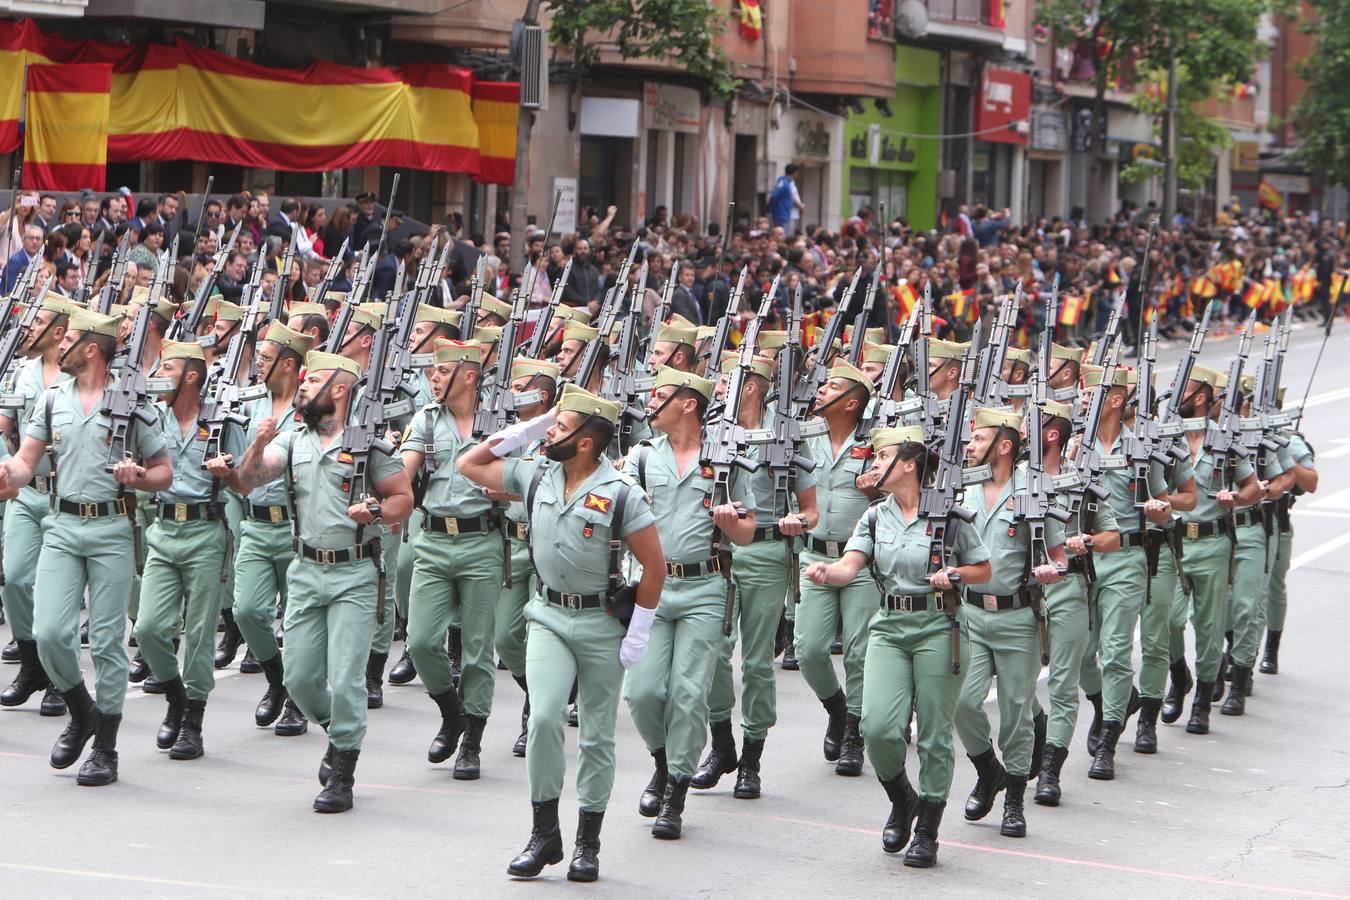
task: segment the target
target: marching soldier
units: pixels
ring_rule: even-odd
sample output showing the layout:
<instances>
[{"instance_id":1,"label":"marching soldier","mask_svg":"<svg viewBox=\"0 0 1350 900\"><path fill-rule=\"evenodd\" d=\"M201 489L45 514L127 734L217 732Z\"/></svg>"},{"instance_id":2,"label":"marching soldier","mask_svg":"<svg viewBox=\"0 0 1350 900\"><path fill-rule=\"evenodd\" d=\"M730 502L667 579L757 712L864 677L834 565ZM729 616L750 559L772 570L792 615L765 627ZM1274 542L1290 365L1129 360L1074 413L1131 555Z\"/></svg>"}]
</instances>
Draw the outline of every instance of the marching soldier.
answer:
<instances>
[{"instance_id":1,"label":"marching soldier","mask_svg":"<svg viewBox=\"0 0 1350 900\"><path fill-rule=\"evenodd\" d=\"M878 606L878 590L870 575L858 574L849 584L837 586L803 582L795 622L796 653L803 676L829 714L823 745L825 759L836 762L836 774L851 776L861 775L864 747L859 728L862 709L863 672L867 625ZM844 361L836 361L817 395L814 413L827 423L828 433L807 439L805 447L817 464L816 479L818 522L806 537L802 559L803 572L812 564L838 561L857 521L877 493L863 478L872 453L870 445L857 439L856 432L872 394L873 384L864 372ZM830 654L837 619L843 616L845 689L839 685Z\"/></svg>"},{"instance_id":2,"label":"marching soldier","mask_svg":"<svg viewBox=\"0 0 1350 900\"><path fill-rule=\"evenodd\" d=\"M651 834L658 839L680 839L682 816L690 781L698 769L698 757L708 733L708 691L722 647L722 625L729 586L721 571L721 540L748 545L755 533L754 496L746 482L734 478L729 486L729 502L710 508L714 469L700 464L706 408L713 395L715 384L698 376L663 366L657 376L648 405L648 424L659 434L629 453L622 469L648 494L665 556L666 585L651 634L649 651L626 679L625 694L634 722L655 762L655 772L638 805L641 815L656 818Z\"/></svg>"},{"instance_id":3,"label":"marching soldier","mask_svg":"<svg viewBox=\"0 0 1350 900\"><path fill-rule=\"evenodd\" d=\"M287 593L287 571L294 559L292 528L285 478L280 476L249 491L241 491L233 468L223 478L232 489L245 495L246 511L235 561L235 587L232 613L247 645L264 672L268 686L254 712L257 727L272 727L278 736L296 736L307 732L308 722L286 692L282 654L273 628L278 596L284 606ZM300 371L314 338L275 321L270 323L255 353L261 379L269 395L256 400L248 410L250 426L253 431L267 419L275 420L278 433L293 430L299 423L296 407Z\"/></svg>"},{"instance_id":4,"label":"marching soldier","mask_svg":"<svg viewBox=\"0 0 1350 900\"><path fill-rule=\"evenodd\" d=\"M557 361L560 367L560 377L565 380L575 378L585 353L586 346L600 337L598 329L575 319L567 321L563 331L563 338L557 357ZM581 386L591 392L599 391L604 380L605 369L610 355L609 346L602 346L599 351L598 363L592 373L588 384Z\"/></svg>"},{"instance_id":5,"label":"marching soldier","mask_svg":"<svg viewBox=\"0 0 1350 900\"><path fill-rule=\"evenodd\" d=\"M990 465L993 477L965 495L975 517L974 524L990 556L991 574L987 580L970 585L962 591L969 662L956 710L955 725L979 777L963 811L966 819L974 822L987 815L1000 788L1006 791L1001 834L1011 837L1025 837L1024 793L1029 773L1039 770L1041 760L1035 758L1035 687L1040 668L1038 613L1032 606L1025 581L1033 578L1043 586L1059 582L1059 569L1067 568L1063 526L1051 517L1044 522L1050 562L1030 568L1030 531L1014 514L1014 492L1025 489L1024 473L1014 467L1021 448L1021 415L1011 410L975 409L967 457L975 466ZM983 706L991 683L996 679L1000 724L999 744L1004 762L998 761Z\"/></svg>"},{"instance_id":6,"label":"marching soldier","mask_svg":"<svg viewBox=\"0 0 1350 900\"><path fill-rule=\"evenodd\" d=\"M431 383L435 401L414 415L402 452L406 474L416 486L415 496L422 514L418 533L412 542L413 566L408 624L407 647L427 691L441 712L441 727L428 752L428 760L437 764L449 758L463 734L453 772L455 780L476 780L480 773L481 739L491 708L495 678L494 640L496 607L502 584L502 543L493 503L479 486L460 473L455 461L477 445L472 431L482 382L481 347L477 341L439 341L435 345ZM461 625L463 637L462 676L457 694L444 641L453 616Z\"/></svg>"},{"instance_id":7,"label":"marching soldier","mask_svg":"<svg viewBox=\"0 0 1350 900\"><path fill-rule=\"evenodd\" d=\"M648 371L653 374L658 374L663 366L679 371L691 373L695 367L698 326L676 314L660 327L655 341L650 350L647 361Z\"/></svg>"},{"instance_id":8,"label":"marching soldier","mask_svg":"<svg viewBox=\"0 0 1350 900\"><path fill-rule=\"evenodd\" d=\"M146 533L147 555L141 587L141 604L135 630L140 650L163 689L169 707L156 739L157 746L179 761L203 756L202 728L206 701L214 685L213 645L231 542L218 480L207 473L204 466L208 429L199 419L206 364L201 348L194 342L167 342L161 348L159 375L174 384L162 397L160 420L173 468L173 482L158 494L158 516ZM237 455L242 444L238 430L225 428L222 444L223 451ZM184 628L184 659L180 674L174 640L179 631L180 619Z\"/></svg>"},{"instance_id":9,"label":"marching soldier","mask_svg":"<svg viewBox=\"0 0 1350 900\"><path fill-rule=\"evenodd\" d=\"M640 488L604 460L620 416L619 406L569 384L562 394L555 413L516 424L472 449L458 460L462 475L490 490L523 497L540 589L527 606L527 675L531 705L526 762L533 812L533 828L527 845L507 868L511 876L533 877L564 857L557 810L565 769L564 716L573 679L579 680L581 705L577 782L580 812L576 844L567 879L593 882L598 876L599 834L615 777L614 729L623 671L644 656L665 577L664 559L654 517ZM617 617L624 613L612 599L620 579L621 540L644 569L627 627ZM543 437L542 457L498 458Z\"/></svg>"},{"instance_id":10,"label":"marching soldier","mask_svg":"<svg viewBox=\"0 0 1350 900\"><path fill-rule=\"evenodd\" d=\"M863 693L862 727L869 757L892 805L882 833L883 850L898 854L915 836L904 857L905 866L930 867L936 863L938 830L952 783L955 761L952 731L963 675L951 672L951 624L934 589L951 590L953 572L965 583L986 583L991 577L989 554L974 527L957 527L953 569L929 574L932 538L925 518L919 515L920 491L926 474L934 465L918 426L874 430L871 443L875 454L871 472L886 498L868 509L857 525L841 560L831 563L816 561L804 573L814 583L844 586L853 582L866 565L880 582L881 607L870 623ZM912 711L917 711L917 752L919 760L919 788L916 793L906 773L907 742L900 737L908 727ZM966 671L968 641L960 640L960 671Z\"/></svg>"},{"instance_id":11,"label":"marching soldier","mask_svg":"<svg viewBox=\"0 0 1350 900\"><path fill-rule=\"evenodd\" d=\"M16 679L0 695L0 705L11 707L25 704L34 693L43 692L39 710L42 716L61 716L67 711L60 692L42 667L33 633L35 572L42 543L42 529L51 512L49 463L46 456L40 456L32 482L20 487L16 498L5 504L3 539L3 606L20 654L20 668ZM6 455L16 449L37 402L50 387L69 378L61 369L61 347L72 315L80 309L76 303L49 293L34 319L23 352L26 358L19 368L11 391L24 405L0 410L0 434L4 435Z\"/></svg>"},{"instance_id":12,"label":"marching soldier","mask_svg":"<svg viewBox=\"0 0 1350 900\"><path fill-rule=\"evenodd\" d=\"M356 542L366 527L383 522L397 524L408 518L412 503L411 489L399 460L373 450L367 461L374 496L348 500L348 488L356 461L341 448L359 368L353 360L338 355L311 351L306 358L306 376L298 391L297 407L303 426L278 434L277 422L270 417L259 424L238 468L239 489L249 491L284 475L292 495L292 519L299 558L288 568L284 654L285 688L305 715L328 731L329 743L319 774L325 789L313 801L316 812L341 812L351 808L354 773L366 727L364 668L377 627L379 537ZM230 460L220 456L209 463L213 475L223 476Z\"/></svg>"},{"instance_id":13,"label":"marching soldier","mask_svg":"<svg viewBox=\"0 0 1350 900\"><path fill-rule=\"evenodd\" d=\"M736 700L731 658L736 644L736 632L724 640L711 683L708 701L712 748L691 782L691 788L702 789L714 788L723 774L737 773L734 797L752 800L760 795L760 761L767 732L776 722L776 695L773 671L774 645L785 596L789 594L789 579L799 576L797 571L789 571L789 558L783 547L783 536L797 537L815 526L818 518L814 473L802 471L795 478L797 513L777 509L773 474L763 465L756 472L740 476L749 479L750 493L755 497L755 520L773 524L756 527L751 543L733 548L737 604L734 622L740 636L743 744L738 757L730 720ZM759 355L752 359L752 374L746 379L739 411L739 422L748 432L763 427L767 396L773 377L773 360ZM723 377L716 390L723 395L738 354L730 351L723 353ZM747 455L752 459L762 458L761 446L752 444Z\"/></svg>"},{"instance_id":14,"label":"marching soldier","mask_svg":"<svg viewBox=\"0 0 1350 900\"><path fill-rule=\"evenodd\" d=\"M1260 668L1262 674L1279 674L1279 650L1286 617L1288 596L1286 582L1291 560L1293 531L1290 512L1297 495L1316 492L1318 485L1318 474L1313 450L1302 434L1292 430L1287 436L1289 440L1288 452L1293 464L1294 488L1278 501L1276 510L1279 529L1278 547L1272 567L1266 609L1266 641Z\"/></svg>"},{"instance_id":15,"label":"marching soldier","mask_svg":"<svg viewBox=\"0 0 1350 900\"><path fill-rule=\"evenodd\" d=\"M96 786L110 784L118 778L117 736L127 684L128 658L123 645L129 590L135 571L134 490L157 491L170 487L172 467L158 420L134 428L135 459L123 459L105 471L111 420L99 409L109 382L109 366L117 347L118 319L81 309L72 314L60 355L62 371L72 377L48 389L39 400L15 458L0 465L0 489L30 483L44 450L49 456L53 514L43 530L43 543L37 566L34 597L34 634L42 667L64 695L71 719L52 750L51 765L62 770L78 760L91 736L95 747L77 775L77 783ZM97 703L85 686L80 669L79 604L88 588L90 647L95 669Z\"/></svg>"}]
</instances>

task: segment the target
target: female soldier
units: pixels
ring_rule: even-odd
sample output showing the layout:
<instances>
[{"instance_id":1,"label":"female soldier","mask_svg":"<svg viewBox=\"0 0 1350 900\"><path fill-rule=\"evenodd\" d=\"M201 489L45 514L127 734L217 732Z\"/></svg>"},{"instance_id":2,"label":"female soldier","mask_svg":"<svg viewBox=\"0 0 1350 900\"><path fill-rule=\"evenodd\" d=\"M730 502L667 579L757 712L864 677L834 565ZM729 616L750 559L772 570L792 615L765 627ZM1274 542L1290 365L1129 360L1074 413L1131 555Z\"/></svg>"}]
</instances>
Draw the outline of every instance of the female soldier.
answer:
<instances>
[{"instance_id":1,"label":"female soldier","mask_svg":"<svg viewBox=\"0 0 1350 900\"><path fill-rule=\"evenodd\" d=\"M915 837L903 860L906 866L929 867L936 863L937 833L954 772L953 720L963 676L951 672L951 623L935 591L951 589L955 572L962 583L984 584L991 576L989 554L974 527L955 529L955 567L930 574L928 522L919 515L921 483L931 462L918 425L873 431L874 464L868 476L888 497L873 505L860 520L841 560L830 565L816 561L806 569L806 576L817 584L848 585L865 564L869 564L883 594L879 613L871 619L864 675L862 730L869 757L893 805L882 834L883 850L894 854L908 843L912 826ZM912 711L917 713L917 745L920 762L920 782L917 796L905 773L906 746L903 737ZM963 672L967 643L962 636L960 648Z\"/></svg>"}]
</instances>

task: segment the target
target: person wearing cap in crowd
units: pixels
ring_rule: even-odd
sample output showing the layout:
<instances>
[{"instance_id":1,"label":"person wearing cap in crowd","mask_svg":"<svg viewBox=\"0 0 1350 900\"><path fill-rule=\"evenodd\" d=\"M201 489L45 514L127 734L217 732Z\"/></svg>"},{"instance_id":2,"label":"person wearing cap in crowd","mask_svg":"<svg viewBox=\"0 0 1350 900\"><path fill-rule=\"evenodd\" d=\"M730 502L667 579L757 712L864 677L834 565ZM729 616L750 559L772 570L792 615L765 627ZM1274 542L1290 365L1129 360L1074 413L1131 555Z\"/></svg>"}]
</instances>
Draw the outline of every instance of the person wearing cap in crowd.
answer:
<instances>
[{"instance_id":1,"label":"person wearing cap in crowd","mask_svg":"<svg viewBox=\"0 0 1350 900\"><path fill-rule=\"evenodd\" d=\"M557 357L560 368L560 376L564 379L576 378L581 363L585 356L587 346L598 339L599 333L597 328L574 319L568 321L563 331L563 338ZM609 347L603 344L599 349L597 364L587 384L580 386L591 392L599 391L604 379L604 373L610 354Z\"/></svg>"},{"instance_id":2,"label":"person wearing cap in crowd","mask_svg":"<svg viewBox=\"0 0 1350 900\"><path fill-rule=\"evenodd\" d=\"M526 640L528 624L525 617L525 609L537 585L538 580L530 550L528 520L521 500L515 499L507 506L504 525L508 535L512 578L510 586L502 585L496 616L495 645L497 654L515 681L526 694L520 733L513 747L513 755L524 758L526 752L530 706L526 669ZM539 398L530 402L517 399L515 412L519 421L529 421L546 414L555 406L561 380L557 362L520 357L513 362L511 390L519 396L539 392ZM498 501L508 499L507 494L489 494Z\"/></svg>"},{"instance_id":3,"label":"person wearing cap in crowd","mask_svg":"<svg viewBox=\"0 0 1350 900\"><path fill-rule=\"evenodd\" d=\"M478 317L475 326L490 326L501 327L511 318L512 306L506 302L485 294L482 298L478 313Z\"/></svg>"},{"instance_id":4,"label":"person wearing cap in crowd","mask_svg":"<svg viewBox=\"0 0 1350 900\"><path fill-rule=\"evenodd\" d=\"M1275 560L1272 564L1266 606L1266 637L1264 651L1259 668L1262 674L1274 675L1279 673L1279 650L1287 612L1288 598L1286 581L1291 562L1293 532L1290 510L1298 495L1317 492L1319 479L1315 463L1315 454L1306 437L1296 429L1287 432L1289 443L1286 449L1293 464L1293 487L1276 504L1276 521L1279 531ZM1278 393L1279 406L1283 407L1284 388L1280 387ZM1184 653L1184 639L1178 643Z\"/></svg>"},{"instance_id":5,"label":"person wearing cap in crowd","mask_svg":"<svg viewBox=\"0 0 1350 900\"><path fill-rule=\"evenodd\" d=\"M1026 385L1033 362L1033 355L1031 350L1014 347L1006 347L1006 354L1001 375L1001 379L1006 386L1014 388ZM1008 405L1020 413L1024 410L1025 396L1018 394L1008 396Z\"/></svg>"},{"instance_id":6,"label":"person wearing cap in crowd","mask_svg":"<svg viewBox=\"0 0 1350 900\"><path fill-rule=\"evenodd\" d=\"M1148 569L1144 547L1146 523L1166 528L1174 512L1192 506L1194 495L1181 491L1174 497L1168 490L1161 466L1155 463L1149 467L1146 504L1136 509L1132 471L1126 467L1104 469L1100 480L1116 518L1122 546L1095 563L1097 578L1092 587L1094 642L1084 656L1082 682L1090 703L1101 705L1099 737L1089 736L1093 758L1088 774L1095 780L1114 779L1116 745L1129 717L1139 709L1139 693L1134 685L1132 656L1135 631L1141 616L1147 587ZM1130 380L1126 368L1116 367L1111 385L1103 385L1104 367L1089 364L1082 367L1082 407L1089 406L1096 391L1106 390L1096 439L1097 451L1102 457L1119 456L1132 434L1123 421ZM1089 691L1091 674L1095 670L1094 653L1101 666L1101 694Z\"/></svg>"},{"instance_id":7,"label":"person wearing cap in crowd","mask_svg":"<svg viewBox=\"0 0 1350 900\"><path fill-rule=\"evenodd\" d=\"M680 838L685 799L708 733L708 691L723 642L722 629L730 573L723 573L723 542L745 545L752 541L755 528L754 497L748 479L732 477L724 502L712 507L715 471L702 463L703 423L715 389L714 382L667 366L660 368L648 404L648 422L657 435L631 450L622 468L650 498L664 554L667 579L651 636L650 651L626 679L625 694L631 715L655 763L655 772L640 800L639 814L655 818L651 834L660 839Z\"/></svg>"},{"instance_id":8,"label":"person wearing cap in crowd","mask_svg":"<svg viewBox=\"0 0 1350 900\"><path fill-rule=\"evenodd\" d=\"M867 624L879 604L877 587L870 575L860 573L846 585L818 584L802 578L794 634L796 656L803 676L829 715L822 749L826 760L836 762L836 774L851 776L861 775L864 747L860 729ZM813 413L825 421L828 432L808 438L803 444L817 465L815 470L818 520L805 539L801 559L802 572L817 562L831 563L839 560L859 518L878 493L866 473L872 453L871 444L857 438L856 431L873 394L873 383L864 372L844 361L836 361L817 394ZM831 658L831 645L842 617L845 685L841 688Z\"/></svg>"},{"instance_id":9,"label":"person wearing cap in crowd","mask_svg":"<svg viewBox=\"0 0 1350 900\"><path fill-rule=\"evenodd\" d=\"M79 784L106 785L118 779L116 741L127 685L128 659L124 644L129 587L136 569L132 490L159 491L170 487L172 467L159 419L135 424L131 438L135 457L114 462L111 472L106 471L111 420L99 410L109 383L109 366L117 347L118 319L81 309L72 313L59 357L62 371L71 377L52 386L38 400L15 458L0 465L0 490L30 483L43 453L49 453L53 513L44 525L34 591L34 634L42 667L61 691L71 718L52 750L52 767L64 770L78 760L91 737L95 746L76 777ZM79 606L88 588L90 650L95 672L97 701L89 694L80 669Z\"/></svg>"},{"instance_id":10,"label":"person wearing cap in crowd","mask_svg":"<svg viewBox=\"0 0 1350 900\"><path fill-rule=\"evenodd\" d=\"M903 861L907 866L930 867L937 862L937 834L954 775L953 723L967 662L968 641L960 640L960 673L951 672L951 621L936 590L950 590L952 571L966 584L987 581L991 576L990 555L976 528L962 523L955 529L953 570L930 572L931 537L927 520L919 514L920 494L927 472L935 463L925 445L921 426L875 429L870 437L874 455L870 472L885 499L869 508L859 520L839 561L815 560L803 573L813 584L849 585L867 568L877 583L881 606L869 623L861 723L869 759L892 805L882 832L882 846L887 853L897 853L909 846ZM917 711L918 791L906 773L907 732L912 714Z\"/></svg>"},{"instance_id":11,"label":"person wearing cap in crowd","mask_svg":"<svg viewBox=\"0 0 1350 900\"><path fill-rule=\"evenodd\" d=\"M413 568L408 610L407 649L427 691L440 711L441 725L426 755L431 763L445 762L459 748L452 775L456 780L476 780L480 774L481 740L491 709L495 676L494 640L496 607L502 584L502 543L493 503L480 486L460 473L455 460L478 444L473 431L480 393L482 347L478 342L441 340L436 341L431 379L434 401L414 415L401 449L406 473L413 484L416 506L421 512L419 531L412 541ZM446 633L453 619L462 632L462 673L457 691L446 646Z\"/></svg>"},{"instance_id":12,"label":"person wearing cap in crowd","mask_svg":"<svg viewBox=\"0 0 1350 900\"><path fill-rule=\"evenodd\" d=\"M959 386L961 363L969 344L930 338L928 350L929 362L929 389L938 401L947 401Z\"/></svg>"},{"instance_id":13,"label":"person wearing cap in crowd","mask_svg":"<svg viewBox=\"0 0 1350 900\"><path fill-rule=\"evenodd\" d=\"M1044 724L1044 744L1039 771L1033 769L1030 774L1038 777L1033 799L1040 805L1057 806L1062 796L1060 777L1078 718L1081 664L1092 635L1088 596L1093 555L1112 552L1119 547L1120 537L1112 507L1089 493L1076 513L1064 524L1067 571L1058 582L1044 586L1043 613L1046 620L1050 655L1047 683L1050 705ZM1042 467L1051 478L1069 472L1072 465L1064 454L1072 436L1073 410L1069 403L1048 399L1042 403ZM1068 495L1056 492L1055 504L1068 510ZM1043 714L1038 708L1034 721L1039 725Z\"/></svg>"},{"instance_id":14,"label":"person wearing cap in crowd","mask_svg":"<svg viewBox=\"0 0 1350 900\"><path fill-rule=\"evenodd\" d=\"M1050 372L1046 374L1046 385L1051 394L1060 394L1051 398L1071 403L1077 397L1083 355L1083 351L1075 347L1052 343L1050 349L1051 365Z\"/></svg>"},{"instance_id":15,"label":"person wearing cap in crowd","mask_svg":"<svg viewBox=\"0 0 1350 900\"><path fill-rule=\"evenodd\" d=\"M10 707L25 704L34 693L43 692L39 710L42 716L63 716L66 707L59 690L43 670L33 632L35 573L43 540L42 529L50 514L50 462L45 454L38 459L32 481L20 487L16 498L5 504L3 537L3 585L0 596L18 650L20 669L13 683L0 692L0 706ZM69 300L48 293L37 313L20 350L24 357L5 393L22 400L22 406L0 407L0 427L6 455L19 445L24 424L31 419L36 404L48 389L70 378L61 368L61 350L71 317L82 308Z\"/></svg>"},{"instance_id":16,"label":"person wearing cap in crowd","mask_svg":"<svg viewBox=\"0 0 1350 900\"><path fill-rule=\"evenodd\" d=\"M647 359L648 371L655 375L664 366L683 372L692 373L695 369L698 326L677 315L672 315L670 319L660 327Z\"/></svg>"},{"instance_id":17,"label":"person wearing cap in crowd","mask_svg":"<svg viewBox=\"0 0 1350 900\"><path fill-rule=\"evenodd\" d=\"M1025 837L1024 793L1029 773L1040 769L1038 741L1044 732L1044 714L1036 715L1035 687L1040 668L1038 613L1031 605L1029 578L1044 586L1057 583L1067 565L1064 525L1052 517L1044 521L1048 559L1029 569L1030 529L1014 513L1014 493L1025 489L1025 471L1015 468L1022 442L1020 413L1004 409L979 408L974 411L971 439L966 449L967 460L973 467L990 466L991 478L966 491L966 503L975 516L973 523L990 555L991 573L987 580L965 584L960 591L969 657L955 719L957 731L979 777L964 810L965 819L975 822L990 813L998 790L1006 790L1001 833L1010 837ZM1000 724L999 743L1004 762L999 761L983 706L991 684L996 682Z\"/></svg>"},{"instance_id":18,"label":"person wearing cap in crowd","mask_svg":"<svg viewBox=\"0 0 1350 900\"><path fill-rule=\"evenodd\" d=\"M149 321L150 326L141 363L145 372L154 372L158 367L162 346L169 326L177 314L179 306L167 297L161 297L156 303ZM125 331L124 338L129 337L136 315L141 305L149 301L151 293L150 287L138 287L133 289L132 294L119 329Z\"/></svg>"},{"instance_id":19,"label":"person wearing cap in crowd","mask_svg":"<svg viewBox=\"0 0 1350 900\"><path fill-rule=\"evenodd\" d=\"M817 523L815 472L800 470L795 475L795 495L791 499L776 493L774 474L764 465L756 471L737 476L748 481L755 503L754 515L759 523L749 544L734 546L732 575L737 587L732 633L723 641L708 697L711 749L691 781L691 788L704 789L715 787L723 774L737 773L734 797L753 800L761 794L760 762L768 730L776 723L777 711L773 661L784 599L789 594L789 580L799 576L784 545L785 538L794 541ZM755 355L742 390L738 421L748 432L766 427L764 419L768 391L772 385L773 359ZM739 633L741 652L742 752L737 754L731 719L735 703L735 681L731 662ZM723 353L723 375L717 386L718 398L723 398L739 355L733 350ZM748 458L762 460L763 445L750 444Z\"/></svg>"},{"instance_id":20,"label":"person wearing cap in crowd","mask_svg":"<svg viewBox=\"0 0 1350 900\"><path fill-rule=\"evenodd\" d=\"M313 803L317 812L340 812L352 808L354 773L366 727L367 701L363 673L381 613L392 618L392 612L377 609L380 539L369 535L370 526L403 523L412 509L412 491L399 459L374 450L367 459L369 496L348 497L356 460L342 449L342 438L360 368L353 360L339 355L312 351L306 356L306 374L298 392L297 410L302 426L280 433L274 416L260 422L238 468L239 489L249 491L284 475L293 498L292 517L299 556L288 569L284 652L285 688L306 716L328 731L329 745L319 772L324 788Z\"/></svg>"},{"instance_id":21,"label":"person wearing cap in crowd","mask_svg":"<svg viewBox=\"0 0 1350 900\"><path fill-rule=\"evenodd\" d=\"M579 824L568 880L593 881L598 877L599 834L613 785L615 766L615 723L623 672L644 657L666 574L663 551L651 507L641 488L604 459L620 418L620 405L568 384L554 411L513 425L472 449L457 461L462 475L489 489L523 498L539 589L527 606L527 678L531 703L526 762L534 822L528 844L507 868L514 877L534 877L564 857L558 814L567 754L564 743L564 715L573 679L579 680L581 709L577 772ZM620 622L622 594L611 600L620 579L620 540L644 569L628 624ZM542 439L541 456L508 457L511 452Z\"/></svg>"},{"instance_id":22,"label":"person wearing cap in crowd","mask_svg":"<svg viewBox=\"0 0 1350 900\"><path fill-rule=\"evenodd\" d=\"M1238 458L1229 484L1223 473L1224 459L1208 449L1215 427L1210 418L1217 409L1221 373L1196 364L1185 387L1179 411L1186 422L1186 442L1194 463L1195 480L1198 487L1194 508L1181 512L1184 546L1184 592L1174 601L1183 610L1189 596L1192 624L1195 634L1195 693L1186 729L1189 734L1209 734L1211 706L1222 689L1222 654L1228 601L1230 554L1235 552L1236 535L1229 529L1239 507L1259 502L1263 489L1250 460ZM1172 691L1164 705L1163 721L1175 721L1181 714L1189 673L1180 682L1174 669Z\"/></svg>"},{"instance_id":23,"label":"person wearing cap in crowd","mask_svg":"<svg viewBox=\"0 0 1350 900\"><path fill-rule=\"evenodd\" d=\"M287 597L287 571L294 559L291 513L284 475L242 491L236 468L224 468L219 477L237 494L244 495L245 513L235 559L235 578L231 615L255 660L267 678L267 688L254 712L257 727L272 727L278 736L295 736L305 733L309 724L285 688L283 660L274 628L278 597L284 610ZM251 433L267 420L275 422L278 433L293 430L299 423L296 407L300 372L314 339L273 320L258 345L256 355L261 384L266 387L269 395L250 402L245 409Z\"/></svg>"},{"instance_id":24,"label":"person wearing cap in crowd","mask_svg":"<svg viewBox=\"0 0 1350 900\"><path fill-rule=\"evenodd\" d=\"M291 330L305 334L313 339L311 346L323 346L327 339L331 324L328 315L328 309L324 304L304 302L290 304L285 323Z\"/></svg>"},{"instance_id":25,"label":"person wearing cap in crowd","mask_svg":"<svg viewBox=\"0 0 1350 900\"><path fill-rule=\"evenodd\" d=\"M1230 590L1227 617L1230 649L1229 656L1231 675L1223 675L1231 682L1220 711L1223 715L1240 716L1245 713L1246 697L1252 692L1252 680L1265 622L1267 592L1277 541L1270 540L1264 513L1294 486L1294 462L1287 445L1272 450L1261 447L1252 460L1261 491L1253 503L1243 504L1236 514L1237 527L1235 544L1236 560L1235 576ZM1240 378L1238 411L1244 416L1250 416L1252 395L1256 384L1255 374L1247 373Z\"/></svg>"},{"instance_id":26,"label":"person wearing cap in crowd","mask_svg":"<svg viewBox=\"0 0 1350 900\"><path fill-rule=\"evenodd\" d=\"M163 689L169 707L156 739L157 746L179 761L203 756L203 720L207 699L214 685L213 644L231 553L220 480L208 473L204 466L209 426L200 419L203 383L206 377L206 362L201 348L194 342L169 342L163 345L158 376L173 385L161 394L157 410L173 469L172 484L157 493L158 516L146 532L146 558L141 588L141 604L135 630L140 651ZM221 437L221 452L237 456L243 449L241 430L227 427ZM180 675L176 642L182 616L184 657Z\"/></svg>"}]
</instances>

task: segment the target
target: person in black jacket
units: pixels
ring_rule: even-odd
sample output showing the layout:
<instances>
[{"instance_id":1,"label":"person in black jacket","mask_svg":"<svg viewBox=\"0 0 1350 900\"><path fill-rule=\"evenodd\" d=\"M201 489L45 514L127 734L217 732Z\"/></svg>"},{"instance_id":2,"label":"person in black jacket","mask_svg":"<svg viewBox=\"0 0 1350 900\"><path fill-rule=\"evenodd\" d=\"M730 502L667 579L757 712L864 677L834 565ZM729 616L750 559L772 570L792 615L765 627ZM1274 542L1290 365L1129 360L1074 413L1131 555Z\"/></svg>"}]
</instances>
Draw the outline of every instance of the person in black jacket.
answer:
<instances>
[{"instance_id":1,"label":"person in black jacket","mask_svg":"<svg viewBox=\"0 0 1350 900\"><path fill-rule=\"evenodd\" d=\"M566 241L560 246L563 254L572 258L572 265L567 285L563 288L562 301L569 306L578 307L585 307L592 301L601 299L600 273L591 258L590 242L582 237L574 241Z\"/></svg>"}]
</instances>

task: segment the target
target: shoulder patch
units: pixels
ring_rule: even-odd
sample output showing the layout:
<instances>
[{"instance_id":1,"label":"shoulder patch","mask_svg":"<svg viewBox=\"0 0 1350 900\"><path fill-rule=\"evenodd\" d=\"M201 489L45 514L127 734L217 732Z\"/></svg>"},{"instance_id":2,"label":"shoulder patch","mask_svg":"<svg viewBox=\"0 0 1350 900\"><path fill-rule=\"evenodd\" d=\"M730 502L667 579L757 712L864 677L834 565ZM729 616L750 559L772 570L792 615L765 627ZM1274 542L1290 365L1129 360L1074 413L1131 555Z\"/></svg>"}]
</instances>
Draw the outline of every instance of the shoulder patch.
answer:
<instances>
[{"instance_id":1,"label":"shoulder patch","mask_svg":"<svg viewBox=\"0 0 1350 900\"><path fill-rule=\"evenodd\" d=\"M584 508L598 512L607 515L611 513L612 499L601 496L589 491L584 498Z\"/></svg>"}]
</instances>

